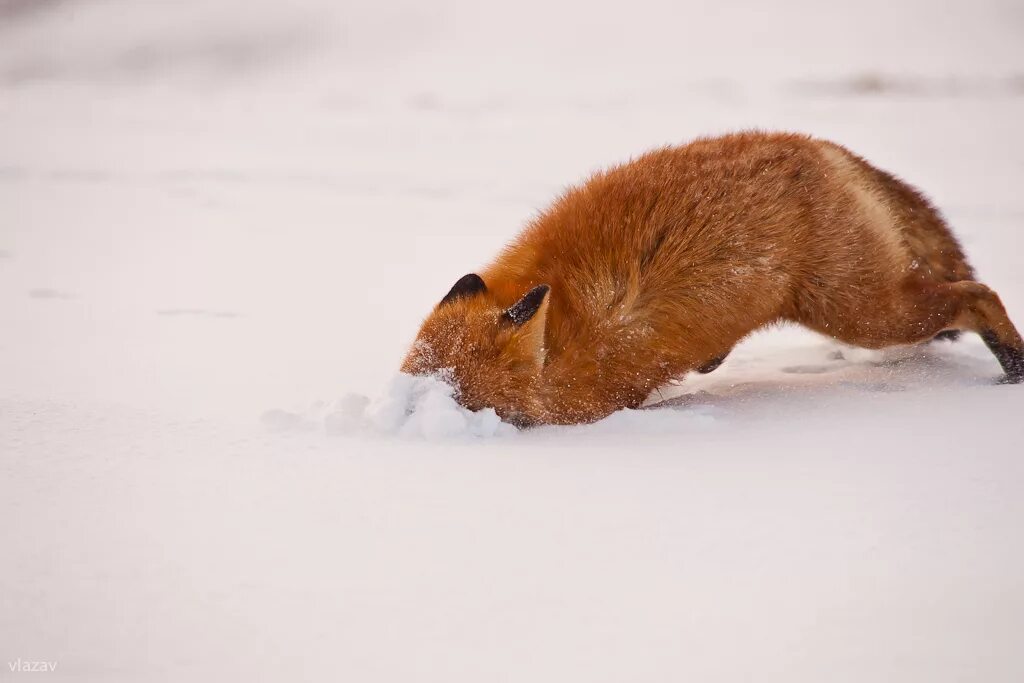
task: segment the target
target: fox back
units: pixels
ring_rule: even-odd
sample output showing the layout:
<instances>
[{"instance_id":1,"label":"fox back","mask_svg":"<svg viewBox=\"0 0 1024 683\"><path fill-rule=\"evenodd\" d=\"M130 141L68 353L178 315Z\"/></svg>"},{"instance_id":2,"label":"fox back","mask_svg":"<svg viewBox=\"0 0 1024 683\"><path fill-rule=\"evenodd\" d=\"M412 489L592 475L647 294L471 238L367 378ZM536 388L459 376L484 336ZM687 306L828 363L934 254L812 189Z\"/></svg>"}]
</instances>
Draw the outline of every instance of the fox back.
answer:
<instances>
[{"instance_id":1,"label":"fox back","mask_svg":"<svg viewBox=\"0 0 1024 683\"><path fill-rule=\"evenodd\" d=\"M947 329L996 327L962 301L968 292L949 289L953 284L972 280L973 272L938 212L915 190L836 144L799 135L743 133L656 150L596 175L567 192L539 216L482 271L460 279L426 319L401 369L414 374L442 373L456 388L460 403L471 409L493 407L503 419L519 425L590 422L621 408L639 408L653 389L694 369L714 369L744 335L780 319L794 321L845 342L871 348L924 341ZM1021 348L1015 329L998 340L1006 348Z\"/></svg>"}]
</instances>

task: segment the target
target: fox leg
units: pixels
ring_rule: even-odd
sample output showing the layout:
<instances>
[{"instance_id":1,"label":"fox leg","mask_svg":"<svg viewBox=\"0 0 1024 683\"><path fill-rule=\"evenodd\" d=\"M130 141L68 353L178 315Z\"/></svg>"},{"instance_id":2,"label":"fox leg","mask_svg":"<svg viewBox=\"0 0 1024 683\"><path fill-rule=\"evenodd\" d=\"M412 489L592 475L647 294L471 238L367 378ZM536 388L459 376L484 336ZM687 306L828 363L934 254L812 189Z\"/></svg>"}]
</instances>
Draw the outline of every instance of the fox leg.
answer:
<instances>
[{"instance_id":1,"label":"fox leg","mask_svg":"<svg viewBox=\"0 0 1024 683\"><path fill-rule=\"evenodd\" d=\"M701 374L707 374L715 370L723 363L727 356L727 354L722 354L724 355L715 358L696 368L696 371Z\"/></svg>"},{"instance_id":2,"label":"fox leg","mask_svg":"<svg viewBox=\"0 0 1024 683\"><path fill-rule=\"evenodd\" d=\"M977 332L999 362L1006 374L1002 381L1006 383L1021 383L1024 379L1024 340L1009 318L1001 301L996 293L985 285L971 281L954 282L949 286L958 290L962 299L960 310L953 327Z\"/></svg>"},{"instance_id":3,"label":"fox leg","mask_svg":"<svg viewBox=\"0 0 1024 683\"><path fill-rule=\"evenodd\" d=\"M961 331L956 329L951 329L947 330L943 330L934 336L931 341L944 341L953 342L958 341L961 335Z\"/></svg>"},{"instance_id":4,"label":"fox leg","mask_svg":"<svg viewBox=\"0 0 1024 683\"><path fill-rule=\"evenodd\" d=\"M896 344L926 341L956 330L972 331L978 333L999 362L1006 375L1000 380L1005 383L1021 383L1024 379L1024 340L1010 320L998 295L986 285L969 280L908 288L911 293L903 308L908 313L903 325L894 326L898 336L889 341Z\"/></svg>"},{"instance_id":5,"label":"fox leg","mask_svg":"<svg viewBox=\"0 0 1024 683\"><path fill-rule=\"evenodd\" d=\"M874 306L864 306L862 302L823 312L805 308L802 315L792 319L812 329L854 346L873 348L922 343L955 330L973 331L981 336L1006 373L1002 381L1006 383L1024 383L1024 341L1010 320L998 296L989 287L974 281L940 282L916 279L879 292Z\"/></svg>"}]
</instances>

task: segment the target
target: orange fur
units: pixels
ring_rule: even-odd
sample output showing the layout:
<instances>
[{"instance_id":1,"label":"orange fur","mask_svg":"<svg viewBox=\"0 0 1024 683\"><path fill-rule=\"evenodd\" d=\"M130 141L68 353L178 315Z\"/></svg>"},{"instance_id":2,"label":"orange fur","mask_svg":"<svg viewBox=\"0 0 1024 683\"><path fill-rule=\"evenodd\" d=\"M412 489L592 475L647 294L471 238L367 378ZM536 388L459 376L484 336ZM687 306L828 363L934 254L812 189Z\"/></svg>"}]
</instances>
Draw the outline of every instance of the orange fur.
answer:
<instances>
[{"instance_id":1,"label":"orange fur","mask_svg":"<svg viewBox=\"0 0 1024 683\"><path fill-rule=\"evenodd\" d=\"M402 370L422 374L444 371L459 390L459 401L471 409L493 406L503 418L521 424L589 422L624 407L638 408L653 389L696 368L710 368L749 332L776 321L791 320L847 343L872 348L925 341L950 328L981 332L1013 382L1024 375L1024 344L994 292L972 280L973 272L938 212L915 190L836 144L794 134L741 133L653 151L597 175L566 193L532 223L481 274L480 290L444 301L427 317ZM550 284L550 292L535 292L532 302L541 304L529 319L516 321L503 314L533 287Z\"/></svg>"}]
</instances>

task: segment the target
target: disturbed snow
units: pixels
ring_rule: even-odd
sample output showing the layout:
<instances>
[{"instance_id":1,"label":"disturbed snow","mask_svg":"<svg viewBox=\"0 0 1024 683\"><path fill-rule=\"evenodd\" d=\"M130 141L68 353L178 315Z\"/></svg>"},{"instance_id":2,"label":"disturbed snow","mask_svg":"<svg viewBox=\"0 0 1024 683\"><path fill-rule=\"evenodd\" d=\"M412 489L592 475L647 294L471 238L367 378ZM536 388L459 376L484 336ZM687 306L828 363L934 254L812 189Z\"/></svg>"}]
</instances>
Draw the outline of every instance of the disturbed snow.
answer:
<instances>
[{"instance_id":1,"label":"disturbed snow","mask_svg":"<svg viewBox=\"0 0 1024 683\"><path fill-rule=\"evenodd\" d=\"M315 403L310 409L299 414L278 410L267 411L262 417L263 423L270 428L279 430L316 429L322 427L327 434L340 435L370 432L433 440L466 436L485 437L508 435L516 432L515 427L501 421L492 407L472 412L456 402L454 386L442 379L432 376L415 376L399 373L388 382L383 392L373 399L359 393L349 393L332 403Z\"/></svg>"}]
</instances>

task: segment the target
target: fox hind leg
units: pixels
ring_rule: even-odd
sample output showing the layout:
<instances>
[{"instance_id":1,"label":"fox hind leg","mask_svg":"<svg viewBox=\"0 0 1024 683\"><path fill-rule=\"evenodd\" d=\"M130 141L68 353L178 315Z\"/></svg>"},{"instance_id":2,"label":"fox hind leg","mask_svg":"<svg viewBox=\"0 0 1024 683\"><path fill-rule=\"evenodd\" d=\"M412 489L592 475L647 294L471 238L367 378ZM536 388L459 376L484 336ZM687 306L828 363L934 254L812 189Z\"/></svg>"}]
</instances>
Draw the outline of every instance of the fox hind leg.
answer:
<instances>
[{"instance_id":1,"label":"fox hind leg","mask_svg":"<svg viewBox=\"0 0 1024 683\"><path fill-rule=\"evenodd\" d=\"M1009 318L999 297L993 290L977 282L963 281L949 285L961 290L963 299L959 314L953 326L958 329L965 329L977 332L1003 368L1005 375L1001 381L1005 383L1021 383L1024 379L1024 340Z\"/></svg>"},{"instance_id":2,"label":"fox hind leg","mask_svg":"<svg viewBox=\"0 0 1024 683\"><path fill-rule=\"evenodd\" d=\"M806 326L851 345L872 348L923 343L938 337L948 337L951 331L971 331L979 334L1005 371L1002 383L1024 383L1024 340L1009 318L997 294L985 285L969 280L946 282L912 280L907 282L879 313L867 315L872 308L859 305L816 315L805 315L794 319ZM837 316L840 321L855 323L836 325Z\"/></svg>"},{"instance_id":3,"label":"fox hind leg","mask_svg":"<svg viewBox=\"0 0 1024 683\"><path fill-rule=\"evenodd\" d=\"M915 322L919 329L932 339L949 338L961 330L977 332L1000 364L1005 374L1001 382L1014 384L1024 382L1024 340L1010 319L998 295L987 286L975 281L965 280L941 284L937 291L933 290L919 306L912 306L916 310L928 310L930 305L935 307L924 319Z\"/></svg>"}]
</instances>

